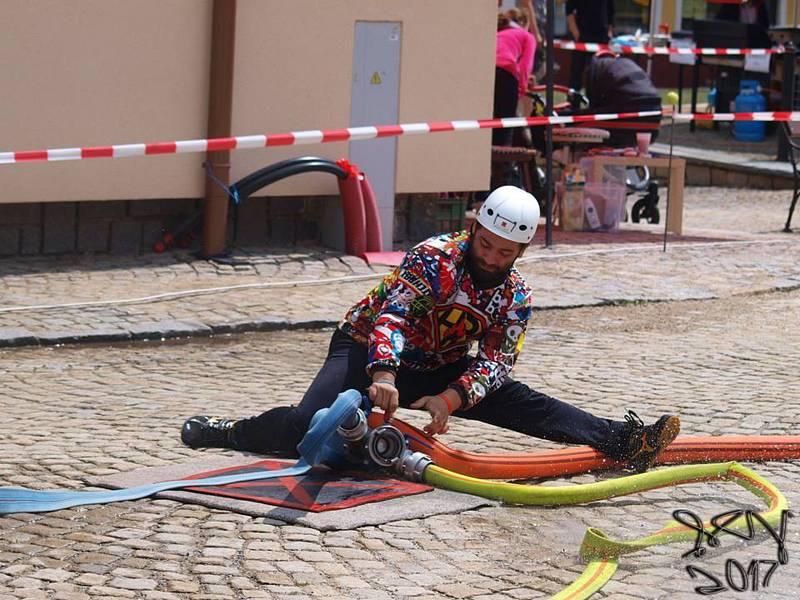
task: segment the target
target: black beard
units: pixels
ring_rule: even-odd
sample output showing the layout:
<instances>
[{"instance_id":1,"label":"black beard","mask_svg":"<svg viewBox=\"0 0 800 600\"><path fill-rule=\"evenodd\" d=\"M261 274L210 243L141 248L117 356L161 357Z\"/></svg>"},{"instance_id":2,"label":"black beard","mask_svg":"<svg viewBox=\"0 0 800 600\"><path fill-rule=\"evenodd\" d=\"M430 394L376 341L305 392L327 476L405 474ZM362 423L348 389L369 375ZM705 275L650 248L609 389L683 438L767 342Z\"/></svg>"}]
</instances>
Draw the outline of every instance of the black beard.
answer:
<instances>
[{"instance_id":1,"label":"black beard","mask_svg":"<svg viewBox=\"0 0 800 600\"><path fill-rule=\"evenodd\" d=\"M510 269L500 273L494 273L488 272L477 265L473 253L471 246L467 252L466 261L467 268L474 285L478 289L488 289L496 287L502 284L508 276Z\"/></svg>"}]
</instances>

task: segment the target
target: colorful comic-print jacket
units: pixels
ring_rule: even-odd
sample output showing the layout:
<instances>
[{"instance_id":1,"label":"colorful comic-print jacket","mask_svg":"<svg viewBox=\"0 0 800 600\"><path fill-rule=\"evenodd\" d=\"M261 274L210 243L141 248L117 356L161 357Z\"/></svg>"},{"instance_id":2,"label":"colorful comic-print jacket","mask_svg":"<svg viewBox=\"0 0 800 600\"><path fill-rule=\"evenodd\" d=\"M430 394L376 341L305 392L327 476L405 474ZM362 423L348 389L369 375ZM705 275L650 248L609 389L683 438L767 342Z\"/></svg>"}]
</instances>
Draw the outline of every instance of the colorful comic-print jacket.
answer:
<instances>
[{"instance_id":1,"label":"colorful comic-print jacket","mask_svg":"<svg viewBox=\"0 0 800 600\"><path fill-rule=\"evenodd\" d=\"M512 369L521 349L528 320L531 314L531 291L518 271L512 268L502 285L484 290L474 288L466 263L470 235L465 231L430 238L409 251L402 264L348 311L340 326L341 330L368 347L368 372L379 370L395 371L401 364L415 370L431 370L456 361L466 355L474 342L478 343L477 354L459 379L450 385L462 398L461 409L468 409L501 386Z\"/></svg>"}]
</instances>

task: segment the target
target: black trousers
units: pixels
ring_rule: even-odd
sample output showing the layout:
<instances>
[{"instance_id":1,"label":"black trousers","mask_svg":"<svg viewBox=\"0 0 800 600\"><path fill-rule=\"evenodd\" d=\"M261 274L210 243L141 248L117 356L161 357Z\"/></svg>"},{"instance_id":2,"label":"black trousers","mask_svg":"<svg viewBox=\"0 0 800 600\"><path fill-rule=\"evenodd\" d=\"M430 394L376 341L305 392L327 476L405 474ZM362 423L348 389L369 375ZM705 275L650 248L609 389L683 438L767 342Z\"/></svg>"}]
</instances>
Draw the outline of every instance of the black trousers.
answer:
<instances>
[{"instance_id":1,"label":"black trousers","mask_svg":"<svg viewBox=\"0 0 800 600\"><path fill-rule=\"evenodd\" d=\"M580 91L584 86L584 72L591 60L593 54L581 51L573 51L571 55L571 65L569 81L569 87L578 91Z\"/></svg>"},{"instance_id":2,"label":"black trousers","mask_svg":"<svg viewBox=\"0 0 800 600\"><path fill-rule=\"evenodd\" d=\"M517 381L508 380L504 385L469 410L454 412L454 416L480 421L536 437L562 443L589 445L615 459L623 458L627 424L600 418L578 408L536 391ZM305 434L315 411L331 405L342 391L354 388L363 392L372 383L366 372L367 348L337 329L332 336L326 360L299 405L274 408L254 417L236 422L231 436L232 448L260 453L273 452L293 452ZM465 359L430 372L414 371L400 367L396 381L401 406L406 407L420 397L440 393L466 369L469 359Z\"/></svg>"},{"instance_id":3,"label":"black trousers","mask_svg":"<svg viewBox=\"0 0 800 600\"><path fill-rule=\"evenodd\" d=\"M518 81L515 76L500 67L496 67L495 73L493 118L511 118L516 117L517 113L518 93ZM492 132L492 145L501 146L512 146L514 129L508 128L495 128Z\"/></svg>"}]
</instances>

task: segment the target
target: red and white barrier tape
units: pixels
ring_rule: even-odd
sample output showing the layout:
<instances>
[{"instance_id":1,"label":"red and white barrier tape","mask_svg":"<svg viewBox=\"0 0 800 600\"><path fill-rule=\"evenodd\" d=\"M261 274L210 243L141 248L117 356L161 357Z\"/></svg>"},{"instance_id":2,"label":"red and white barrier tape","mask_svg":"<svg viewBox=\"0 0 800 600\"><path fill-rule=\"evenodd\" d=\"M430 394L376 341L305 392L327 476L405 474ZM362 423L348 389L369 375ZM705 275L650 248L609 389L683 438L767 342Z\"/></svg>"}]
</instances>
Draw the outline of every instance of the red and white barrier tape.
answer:
<instances>
[{"instance_id":1,"label":"red and white barrier tape","mask_svg":"<svg viewBox=\"0 0 800 600\"><path fill-rule=\"evenodd\" d=\"M606 49L621 54L666 55L757 55L782 54L786 51L782 46L775 48L689 48L667 47L637 46L627 46L612 44L575 42L567 40L554 40L554 47L562 49L589 52L595 52Z\"/></svg>"},{"instance_id":2,"label":"red and white barrier tape","mask_svg":"<svg viewBox=\"0 0 800 600\"><path fill-rule=\"evenodd\" d=\"M776 111L772 112L756 112L734 113L675 113L674 117L676 121L752 121L771 122L792 121L800 121L800 112L791 112ZM670 113L665 113L666 117Z\"/></svg>"},{"instance_id":3,"label":"red and white barrier tape","mask_svg":"<svg viewBox=\"0 0 800 600\"><path fill-rule=\"evenodd\" d=\"M200 152L362 140L395 136L469 130L522 127L632 119L663 115L664 111L640 111L636 112L563 116L467 120L358 127L329 130L313 130L276 134L255 135L178 141L51 149L45 150L0 152L0 164L10 164L43 161L60 161L99 158L122 158L126 157ZM727 113L707 114L675 113L675 120L754 121L800 121L800 112L755 112L751 113Z\"/></svg>"}]
</instances>

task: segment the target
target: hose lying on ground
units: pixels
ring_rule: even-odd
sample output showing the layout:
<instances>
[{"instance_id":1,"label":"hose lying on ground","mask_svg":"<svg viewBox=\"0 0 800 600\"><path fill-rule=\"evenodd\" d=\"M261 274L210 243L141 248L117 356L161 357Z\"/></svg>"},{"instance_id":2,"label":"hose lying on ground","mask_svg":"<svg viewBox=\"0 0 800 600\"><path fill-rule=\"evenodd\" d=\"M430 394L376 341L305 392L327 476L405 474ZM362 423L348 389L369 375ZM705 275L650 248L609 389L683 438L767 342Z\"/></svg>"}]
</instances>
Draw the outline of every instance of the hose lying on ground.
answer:
<instances>
[{"instance_id":1,"label":"hose lying on ground","mask_svg":"<svg viewBox=\"0 0 800 600\"><path fill-rule=\"evenodd\" d=\"M163 491L191 487L219 486L249 481L300 476L311 470L312 466L338 460L343 442L335 436L338 427L350 421L362 402L362 395L353 389L341 394L330 408L317 411L308 431L298 447L300 458L294 465L280 470L248 472L231 475L218 475L200 479L167 481L122 489L98 491L85 491L33 490L24 488L0 487L0 515L25 512L34 513L47 512L85 505L132 500L148 497Z\"/></svg>"},{"instance_id":2,"label":"hose lying on ground","mask_svg":"<svg viewBox=\"0 0 800 600\"><path fill-rule=\"evenodd\" d=\"M399 419L393 419L389 422L399 429L405 436L412 450L425 453L439 466L458 473L484 479L524 479L561 476L584 473L593 470L617 468L624 466L606 457L601 453L587 446L574 447L528 453L479 454L453 449L415 427ZM657 464L681 464L735 461L787 460L800 458L800 436L777 435L765 436L732 435L728 436L680 436L658 457ZM369 417L369 425L374 428L383 423L383 414L374 412Z\"/></svg>"},{"instance_id":3,"label":"hose lying on ground","mask_svg":"<svg viewBox=\"0 0 800 600\"><path fill-rule=\"evenodd\" d=\"M427 466L423 476L425 482L436 487L480 496L514 504L546 506L560 506L596 501L674 485L716 481L733 481L757 495L767 504L768 510L760 514L761 518L773 528L781 521L782 513L788 506L787 500L775 486L752 471L734 462L672 467L596 483L568 486L548 487L489 481L455 473L434 465ZM552 598L559 600L576 600L588 598L602 587L613 575L617 568L619 556L653 546L697 539L698 531L674 520L653 534L628 542L612 541L600 530L591 527L587 530L580 551L581 557L589 563L580 577ZM750 527L746 515L742 515L724 526L727 531L745 530ZM703 527L713 531L713 526L708 522Z\"/></svg>"},{"instance_id":4,"label":"hose lying on ground","mask_svg":"<svg viewBox=\"0 0 800 600\"><path fill-rule=\"evenodd\" d=\"M290 469L269 473L251 473L194 480L173 481L122 490L95 492L75 492L30 490L17 488L0 488L0 514L19 512L43 512L81 505L141 498L163 490L202 485L221 485L231 482L305 473L315 464L333 465L352 456L350 444L363 443L367 454L378 466L391 467L402 476L421 480L437 487L517 504L556 506L590 502L673 485L726 480L735 482L756 494L768 504L768 511L759 515L759 523L771 528L781 521L788 504L785 498L771 483L735 462L674 467L596 483L559 487L534 486L483 480L433 464L427 456L410 450L405 443L408 438L435 450L435 454L463 467L464 456L480 456L461 453L454 459L453 451L398 419L390 425L382 424L382 415L374 416L380 425L370 430L360 407L365 400L357 390L348 390L340 395L331 407L317 412L305 437L297 447L302 459ZM609 539L602 531L592 528L587 531L581 549L581 557L590 562L583 574L570 586L555 596L558 600L587 598L602 587L616 570L619 556L655 545L691 539L704 534L678 521L672 521L656 533L633 541L620 542ZM750 527L751 521L742 516L725 525L724 532ZM493 465L502 460L503 455L493 455ZM610 466L614 463L605 463L594 457L599 466Z\"/></svg>"},{"instance_id":5,"label":"hose lying on ground","mask_svg":"<svg viewBox=\"0 0 800 600\"><path fill-rule=\"evenodd\" d=\"M726 480L739 484L763 499L769 508L759 516L772 528L778 523L789 504L782 493L770 482L735 462L681 466L584 485L549 487L526 485L486 480L495 479L550 477L574 474L623 466L587 446L529 453L477 454L452 449L420 430L398 419L389 422L403 433L411 449L429 455L435 462L424 470L423 479L426 483L442 488L516 504L547 506L558 506L597 501L673 485ZM697 531L674 520L652 535L626 542L613 541L595 527L587 530L580 551L581 556L588 564L582 575L569 586L554 596L552 600L583 600L600 590L616 571L620 555L644 549L650 546L689 540L697 536ZM732 436L679 437L659 457L658 464L709 462L716 460L787 460L800 457L800 436ZM750 527L744 514L724 527L736 531ZM369 425L375 427L384 422L382 413L372 413L369 417ZM713 530L709 522L702 527Z\"/></svg>"}]
</instances>

